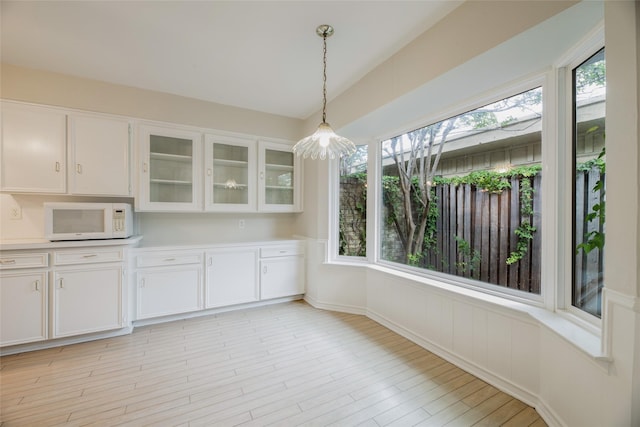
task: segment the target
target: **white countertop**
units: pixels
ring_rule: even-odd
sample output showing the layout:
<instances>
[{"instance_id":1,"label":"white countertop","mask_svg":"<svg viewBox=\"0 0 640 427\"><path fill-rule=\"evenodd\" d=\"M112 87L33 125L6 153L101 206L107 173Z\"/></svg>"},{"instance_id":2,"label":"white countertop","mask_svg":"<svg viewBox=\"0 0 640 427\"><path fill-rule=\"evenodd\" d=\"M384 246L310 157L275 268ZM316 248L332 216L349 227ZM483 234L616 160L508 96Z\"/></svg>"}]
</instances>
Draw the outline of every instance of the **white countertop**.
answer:
<instances>
[{"instance_id":1,"label":"white countertop","mask_svg":"<svg viewBox=\"0 0 640 427\"><path fill-rule=\"evenodd\" d=\"M107 239L63 241L57 241L53 242L45 239L9 239L0 241L0 251L19 250L42 249L53 249L79 247L106 246L136 245L142 240L143 236L132 236L125 239Z\"/></svg>"}]
</instances>

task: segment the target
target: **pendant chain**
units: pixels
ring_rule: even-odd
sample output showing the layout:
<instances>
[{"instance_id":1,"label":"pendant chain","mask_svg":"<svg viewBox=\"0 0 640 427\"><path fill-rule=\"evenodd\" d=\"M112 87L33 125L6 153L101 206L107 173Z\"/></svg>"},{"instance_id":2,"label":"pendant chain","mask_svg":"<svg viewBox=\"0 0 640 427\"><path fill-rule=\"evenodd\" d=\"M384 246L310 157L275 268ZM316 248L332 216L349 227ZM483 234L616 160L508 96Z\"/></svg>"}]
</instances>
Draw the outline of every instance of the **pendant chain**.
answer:
<instances>
[{"instance_id":1,"label":"pendant chain","mask_svg":"<svg viewBox=\"0 0 640 427\"><path fill-rule=\"evenodd\" d=\"M327 65L327 41L326 43L327 36L326 31L323 37L323 101L322 122L326 124L326 110L327 96L326 85L327 75L326 71Z\"/></svg>"}]
</instances>

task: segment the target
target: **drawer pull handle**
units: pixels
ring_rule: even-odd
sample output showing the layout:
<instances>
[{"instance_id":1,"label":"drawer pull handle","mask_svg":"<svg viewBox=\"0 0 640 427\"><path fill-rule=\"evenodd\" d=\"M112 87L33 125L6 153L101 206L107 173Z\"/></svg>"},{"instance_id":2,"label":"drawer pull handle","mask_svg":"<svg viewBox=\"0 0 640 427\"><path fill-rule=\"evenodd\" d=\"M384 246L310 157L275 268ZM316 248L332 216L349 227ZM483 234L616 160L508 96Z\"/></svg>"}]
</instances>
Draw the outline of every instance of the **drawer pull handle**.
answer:
<instances>
[{"instance_id":1,"label":"drawer pull handle","mask_svg":"<svg viewBox=\"0 0 640 427\"><path fill-rule=\"evenodd\" d=\"M282 253L287 253L287 251L285 250L280 250L279 253L284 254Z\"/></svg>"},{"instance_id":2,"label":"drawer pull handle","mask_svg":"<svg viewBox=\"0 0 640 427\"><path fill-rule=\"evenodd\" d=\"M97 256L97 254L87 254L89 255L84 255L83 258L92 258Z\"/></svg>"},{"instance_id":3,"label":"drawer pull handle","mask_svg":"<svg viewBox=\"0 0 640 427\"><path fill-rule=\"evenodd\" d=\"M38 280L37 279L34 283L35 291L40 291L40 281Z\"/></svg>"},{"instance_id":4,"label":"drawer pull handle","mask_svg":"<svg viewBox=\"0 0 640 427\"><path fill-rule=\"evenodd\" d=\"M61 170L61 166L60 162L56 161L58 162L55 162L55 170L56 172L60 172Z\"/></svg>"},{"instance_id":5,"label":"drawer pull handle","mask_svg":"<svg viewBox=\"0 0 640 427\"><path fill-rule=\"evenodd\" d=\"M267 269L268 271L267 266L264 266L263 269L263 273L266 274L267 274Z\"/></svg>"},{"instance_id":6,"label":"drawer pull handle","mask_svg":"<svg viewBox=\"0 0 640 427\"><path fill-rule=\"evenodd\" d=\"M174 258L167 258L163 260L166 262L171 262L177 260Z\"/></svg>"},{"instance_id":7,"label":"drawer pull handle","mask_svg":"<svg viewBox=\"0 0 640 427\"><path fill-rule=\"evenodd\" d=\"M4 265L11 264L15 264L16 262L16 260L14 259L7 259L5 260L0 260L0 264Z\"/></svg>"},{"instance_id":8,"label":"drawer pull handle","mask_svg":"<svg viewBox=\"0 0 640 427\"><path fill-rule=\"evenodd\" d=\"M82 165L78 163L77 166L77 172L78 174L82 174Z\"/></svg>"},{"instance_id":9,"label":"drawer pull handle","mask_svg":"<svg viewBox=\"0 0 640 427\"><path fill-rule=\"evenodd\" d=\"M62 278L60 278L59 281L59 289L63 289L64 287L64 283Z\"/></svg>"}]
</instances>

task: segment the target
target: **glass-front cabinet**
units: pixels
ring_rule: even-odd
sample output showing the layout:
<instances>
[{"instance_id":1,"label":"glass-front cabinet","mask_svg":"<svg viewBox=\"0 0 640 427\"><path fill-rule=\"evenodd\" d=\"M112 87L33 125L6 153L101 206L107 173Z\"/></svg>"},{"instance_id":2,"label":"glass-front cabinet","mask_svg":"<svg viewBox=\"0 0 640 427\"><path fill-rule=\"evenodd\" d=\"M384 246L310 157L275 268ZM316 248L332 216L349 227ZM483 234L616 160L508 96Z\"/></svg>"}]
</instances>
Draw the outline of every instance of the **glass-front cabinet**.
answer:
<instances>
[{"instance_id":1,"label":"glass-front cabinet","mask_svg":"<svg viewBox=\"0 0 640 427\"><path fill-rule=\"evenodd\" d=\"M260 211L283 212L296 212L301 210L300 183L301 174L300 165L289 145L269 142L259 141L259 202L258 207Z\"/></svg>"},{"instance_id":2,"label":"glass-front cabinet","mask_svg":"<svg viewBox=\"0 0 640 427\"><path fill-rule=\"evenodd\" d=\"M136 200L138 211L198 211L202 209L201 200L201 133L178 129L142 125L140 129L140 155L141 163L140 167L139 196Z\"/></svg>"},{"instance_id":3,"label":"glass-front cabinet","mask_svg":"<svg viewBox=\"0 0 640 427\"><path fill-rule=\"evenodd\" d=\"M256 157L256 140L231 137L224 137L208 134L205 137L205 210L234 212L251 211L256 211L256 172L257 168Z\"/></svg>"}]
</instances>

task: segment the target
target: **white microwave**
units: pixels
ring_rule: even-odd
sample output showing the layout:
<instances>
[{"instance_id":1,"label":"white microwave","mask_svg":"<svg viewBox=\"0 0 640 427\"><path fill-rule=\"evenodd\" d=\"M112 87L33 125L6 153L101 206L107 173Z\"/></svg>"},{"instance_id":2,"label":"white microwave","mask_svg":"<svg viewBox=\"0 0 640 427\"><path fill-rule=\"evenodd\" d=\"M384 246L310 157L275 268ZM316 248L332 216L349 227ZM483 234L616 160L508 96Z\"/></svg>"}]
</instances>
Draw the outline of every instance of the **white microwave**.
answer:
<instances>
[{"instance_id":1,"label":"white microwave","mask_svg":"<svg viewBox=\"0 0 640 427\"><path fill-rule=\"evenodd\" d=\"M130 204L122 203L67 203L62 202L58 203L44 203L45 225L45 238L51 241L69 240L107 239L126 238L133 234L133 216Z\"/></svg>"}]
</instances>

